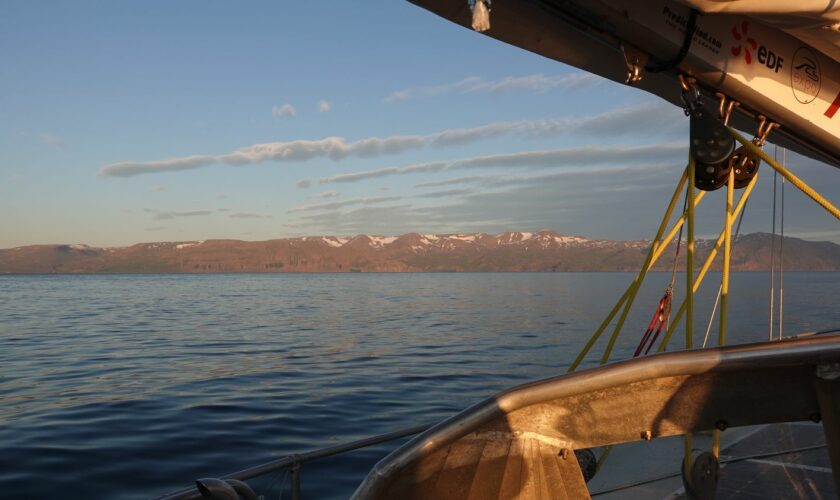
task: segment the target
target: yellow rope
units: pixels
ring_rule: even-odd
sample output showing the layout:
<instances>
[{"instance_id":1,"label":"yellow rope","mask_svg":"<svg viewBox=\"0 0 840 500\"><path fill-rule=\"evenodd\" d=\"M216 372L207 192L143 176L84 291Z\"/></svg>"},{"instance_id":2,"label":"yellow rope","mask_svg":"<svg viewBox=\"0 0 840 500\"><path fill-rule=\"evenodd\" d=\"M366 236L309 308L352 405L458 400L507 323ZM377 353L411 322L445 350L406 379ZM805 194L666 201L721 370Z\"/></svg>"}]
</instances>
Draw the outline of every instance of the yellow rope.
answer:
<instances>
[{"instance_id":1,"label":"yellow rope","mask_svg":"<svg viewBox=\"0 0 840 500\"><path fill-rule=\"evenodd\" d=\"M693 292L697 291L712 263L724 239L724 233L722 231L700 270L694 283ZM656 352L664 352L676 327L685 311L687 301L685 299L677 311ZM733 212L733 220L738 216L743 208L757 181L757 174L746 187Z\"/></svg>"},{"instance_id":2,"label":"yellow rope","mask_svg":"<svg viewBox=\"0 0 840 500\"><path fill-rule=\"evenodd\" d=\"M649 269L653 262L653 257L658 248L664 248L668 246L669 239L661 240L664 231L679 198L679 194L683 186L687 183L688 179L693 179L687 167L684 171L672 196L665 214L658 229L650 250L640 271L631 286L630 291L625 301L624 308L618 320L600 361L601 364L605 364L608 360L613 348L631 307Z\"/></svg>"},{"instance_id":3,"label":"yellow rope","mask_svg":"<svg viewBox=\"0 0 840 500\"><path fill-rule=\"evenodd\" d=\"M734 219L732 211L733 205L733 198L735 179L735 168L731 168L729 174L727 190L724 238L724 247L721 290L721 304L718 343L719 346L725 345L726 339L727 315L728 307L729 277L731 255L731 249L732 227Z\"/></svg>"},{"instance_id":4,"label":"yellow rope","mask_svg":"<svg viewBox=\"0 0 840 500\"><path fill-rule=\"evenodd\" d=\"M663 240L661 238L668 221L676 205L683 187L687 180L687 170L685 168L673 194L650 248L644 264L636 278L627 289L596 331L591 337L567 371L572 373L577 368L617 313L619 309L628 299L632 294L634 298L637 290L637 285L661 254L660 249L668 245L660 245L660 241L670 241L667 237ZM612 337L606 353L607 358L616 340Z\"/></svg>"},{"instance_id":5,"label":"yellow rope","mask_svg":"<svg viewBox=\"0 0 840 500\"><path fill-rule=\"evenodd\" d=\"M686 297L677 312L658 348L658 352L664 351L682 315L687 312L685 345L688 350L693 346L693 298L723 242L724 248L720 323L718 345L725 345L731 251L731 231L734 220L742 210L757 180L757 175L751 179L737 205L733 211L734 169L729 173L726 204L725 227L706 259L695 280L694 273L694 238L695 208L705 194L705 190L697 194L693 183L696 165L693 156L689 154L689 161L674 193L641 270L568 369L569 373L575 370L623 305L623 309L600 361L602 365L607 362L635 298L648 270L652 267L668 246L661 242L670 242L678 230L687 220ZM733 129L729 128L730 133L753 154L761 158L796 187L819 204L836 218L840 220L840 210L800 179L765 153L757 146ZM673 210L680 191L687 180L687 208L664 239L660 238ZM684 472L686 477L690 477L692 437L689 433L684 436ZM716 430L713 434L712 452L717 458L720 448L720 432ZM599 469L612 447L608 446L598 463Z\"/></svg>"},{"instance_id":6,"label":"yellow rope","mask_svg":"<svg viewBox=\"0 0 840 500\"><path fill-rule=\"evenodd\" d=\"M824 208L836 218L840 220L840 210L786 168L778 163L771 157L750 141L733 129L729 128L730 132L736 140L745 146L749 152L759 157L778 172L786 179L808 196Z\"/></svg>"},{"instance_id":7,"label":"yellow rope","mask_svg":"<svg viewBox=\"0 0 840 500\"><path fill-rule=\"evenodd\" d=\"M686 295L687 305L685 341L686 349L691 349L693 342L693 317L694 275L694 250L695 252L694 237L695 207L694 208L695 190L694 184L696 163L693 155L689 153L688 169L690 182L687 187L688 201L687 237L686 268Z\"/></svg>"},{"instance_id":8,"label":"yellow rope","mask_svg":"<svg viewBox=\"0 0 840 500\"><path fill-rule=\"evenodd\" d=\"M585 357L611 321L620 308L624 303L629 295L633 287L632 283L621 297L593 335L589 339L586 344L577 357L567 370L567 372L571 372L575 371Z\"/></svg>"},{"instance_id":9,"label":"yellow rope","mask_svg":"<svg viewBox=\"0 0 840 500\"><path fill-rule=\"evenodd\" d=\"M727 187L724 240L724 250L721 289L721 304L718 343L719 347L726 344L728 300L732 236L732 226L734 222L733 209L733 199L735 187L735 169L731 168L729 173ZM720 430L714 429L712 436L712 452L715 458L719 458L721 438Z\"/></svg>"},{"instance_id":10,"label":"yellow rope","mask_svg":"<svg viewBox=\"0 0 840 500\"><path fill-rule=\"evenodd\" d=\"M694 276L694 253L695 249L694 238L695 210L694 204L696 191L694 183L696 164L694 156L689 152L688 171L690 181L687 186L687 202L688 206L687 229L686 274L686 318L685 345L686 349L692 348L693 340L693 320ZM689 472L692 466L692 432L684 434L684 477L691 481L691 476Z\"/></svg>"},{"instance_id":11,"label":"yellow rope","mask_svg":"<svg viewBox=\"0 0 840 500\"><path fill-rule=\"evenodd\" d=\"M631 293L636 283L635 279L624 293L593 335L590 338L575 360L568 369L567 372L572 372L576 370L584 358L589 352L594 344L603 333L618 311L625 302ZM688 211L684 211L664 238L659 239L660 242L671 242L674 238L677 232L683 225L687 219ZM657 244L655 240L650 250L653 250L652 257L645 269L649 272L668 247L668 245ZM695 198L694 206L697 207L705 195L707 191L700 191ZM675 191L675 195L679 195L682 190L686 177L682 178ZM670 210L665 212L669 219L673 208L669 206ZM684 170L684 177L686 173Z\"/></svg>"},{"instance_id":12,"label":"yellow rope","mask_svg":"<svg viewBox=\"0 0 840 500\"><path fill-rule=\"evenodd\" d=\"M686 221L688 214L688 210L686 210L676 222L670 231L665 236L662 241L672 242L676 234ZM654 264L668 247L668 245L663 245L659 247L654 255L653 260ZM707 193L706 191L701 191L696 194L695 198L694 207L696 208Z\"/></svg>"},{"instance_id":13,"label":"yellow rope","mask_svg":"<svg viewBox=\"0 0 840 500\"><path fill-rule=\"evenodd\" d=\"M608 317L596 333L599 337L603 331L615 315L618 309L628 298L632 291L634 297L642 283L637 286L635 279L611 312ZM687 209L677 220L672 228L660 242L672 242L678 230L682 227L686 220L688 215ZM668 244L660 244L655 246L655 250L652 258L646 267L643 267L647 273L652 268L668 247ZM617 327L613 334L611 341L602 357L601 364L605 364L623 324L623 320L621 320L622 325ZM700 191L695 198L694 207L696 208L705 195L706 191ZM635 286L635 292L632 290ZM630 303L632 306L632 298ZM586 344L590 347L592 345Z\"/></svg>"},{"instance_id":14,"label":"yellow rope","mask_svg":"<svg viewBox=\"0 0 840 500\"><path fill-rule=\"evenodd\" d=\"M692 433L688 433L684 435L684 449L683 472L684 477L691 483L692 481L692 476L691 472L692 466Z\"/></svg>"}]
</instances>

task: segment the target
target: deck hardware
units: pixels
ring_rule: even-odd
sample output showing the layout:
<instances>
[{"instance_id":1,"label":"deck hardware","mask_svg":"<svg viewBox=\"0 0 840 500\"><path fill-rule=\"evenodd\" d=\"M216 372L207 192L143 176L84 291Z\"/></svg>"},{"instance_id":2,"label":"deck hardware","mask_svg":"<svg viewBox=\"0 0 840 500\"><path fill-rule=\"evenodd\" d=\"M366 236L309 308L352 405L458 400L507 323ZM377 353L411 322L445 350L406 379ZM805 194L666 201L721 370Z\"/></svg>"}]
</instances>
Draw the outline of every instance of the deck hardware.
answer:
<instances>
[{"instance_id":1,"label":"deck hardware","mask_svg":"<svg viewBox=\"0 0 840 500\"><path fill-rule=\"evenodd\" d=\"M643 430L640 435L641 439L645 440L646 441L650 441L652 438L652 434L650 430Z\"/></svg>"},{"instance_id":2,"label":"deck hardware","mask_svg":"<svg viewBox=\"0 0 840 500\"><path fill-rule=\"evenodd\" d=\"M724 431L728 428L729 424L726 420L718 420L715 424L715 428L720 431Z\"/></svg>"},{"instance_id":3,"label":"deck hardware","mask_svg":"<svg viewBox=\"0 0 840 500\"><path fill-rule=\"evenodd\" d=\"M490 14L491 0L469 0L468 4L472 12L472 18L471 27L478 32L483 32L490 29Z\"/></svg>"},{"instance_id":4,"label":"deck hardware","mask_svg":"<svg viewBox=\"0 0 840 500\"><path fill-rule=\"evenodd\" d=\"M619 47L622 53L627 71L627 75L625 80L625 84L632 84L641 81L643 77L642 74L643 64L642 60L643 54L633 48L626 47L624 43L619 43Z\"/></svg>"},{"instance_id":5,"label":"deck hardware","mask_svg":"<svg viewBox=\"0 0 840 500\"><path fill-rule=\"evenodd\" d=\"M814 412L809 415L809 420L810 420L815 423L820 423L821 421L821 416L819 412Z\"/></svg>"},{"instance_id":6,"label":"deck hardware","mask_svg":"<svg viewBox=\"0 0 840 500\"><path fill-rule=\"evenodd\" d=\"M240 500L240 496L233 486L227 482L216 478L203 478L195 481L196 486L202 498L208 500Z\"/></svg>"},{"instance_id":7,"label":"deck hardware","mask_svg":"<svg viewBox=\"0 0 840 500\"><path fill-rule=\"evenodd\" d=\"M740 146L732 155L729 160L730 167L735 169L735 189L743 189L755 175L760 164L760 158L756 155L747 150L746 146ZM757 131L751 142L760 149L763 146L772 130L780 125L769 120L764 115L759 115L757 119L758 123Z\"/></svg>"},{"instance_id":8,"label":"deck hardware","mask_svg":"<svg viewBox=\"0 0 840 500\"><path fill-rule=\"evenodd\" d=\"M683 61L690 51L692 43L697 27L697 19L699 12L695 9L691 9L687 21L683 41L679 50L670 60L649 64L645 66L646 70L652 73L658 73L672 70L677 68Z\"/></svg>"},{"instance_id":9,"label":"deck hardware","mask_svg":"<svg viewBox=\"0 0 840 500\"><path fill-rule=\"evenodd\" d=\"M731 116L732 112L736 107L740 106L740 102L734 100L729 98L725 94L718 92L714 94L719 100L719 113L720 117L724 124L728 126L729 120Z\"/></svg>"},{"instance_id":10,"label":"deck hardware","mask_svg":"<svg viewBox=\"0 0 840 500\"><path fill-rule=\"evenodd\" d=\"M594 452L590 449L580 449L574 451L579 467L586 483L587 483L596 475L598 468L598 460L595 456Z\"/></svg>"},{"instance_id":11,"label":"deck hardware","mask_svg":"<svg viewBox=\"0 0 840 500\"><path fill-rule=\"evenodd\" d=\"M300 477L300 473L302 462L301 456L296 453L293 457L293 462L290 469L291 471L291 490L293 500L300 500L301 496L300 490L301 488Z\"/></svg>"},{"instance_id":12,"label":"deck hardware","mask_svg":"<svg viewBox=\"0 0 840 500\"><path fill-rule=\"evenodd\" d=\"M568 448L564 448L560 451L559 455L562 459L566 460L568 457L569 453L569 449Z\"/></svg>"},{"instance_id":13,"label":"deck hardware","mask_svg":"<svg viewBox=\"0 0 840 500\"><path fill-rule=\"evenodd\" d=\"M817 365L814 375L814 385L822 419L822 425L828 448L836 488L840 492L840 362L830 362Z\"/></svg>"},{"instance_id":14,"label":"deck hardware","mask_svg":"<svg viewBox=\"0 0 840 500\"><path fill-rule=\"evenodd\" d=\"M691 455L692 460L690 468L682 467L683 473L682 477L687 498L701 500L714 499L719 476L719 463L713 454L694 449Z\"/></svg>"},{"instance_id":15,"label":"deck hardware","mask_svg":"<svg viewBox=\"0 0 840 500\"><path fill-rule=\"evenodd\" d=\"M731 137L726 128L728 120L727 107L721 99L717 114L689 78L681 77L680 82L685 114L690 117L690 152L698 164L695 170L694 183L697 188L708 191L713 191L725 185L732 165L732 156L735 149L735 140Z\"/></svg>"},{"instance_id":16,"label":"deck hardware","mask_svg":"<svg viewBox=\"0 0 840 500\"><path fill-rule=\"evenodd\" d=\"M827 363L825 364L821 364L816 367L816 376L821 379L830 380L835 380L840 379L840 363Z\"/></svg>"}]
</instances>

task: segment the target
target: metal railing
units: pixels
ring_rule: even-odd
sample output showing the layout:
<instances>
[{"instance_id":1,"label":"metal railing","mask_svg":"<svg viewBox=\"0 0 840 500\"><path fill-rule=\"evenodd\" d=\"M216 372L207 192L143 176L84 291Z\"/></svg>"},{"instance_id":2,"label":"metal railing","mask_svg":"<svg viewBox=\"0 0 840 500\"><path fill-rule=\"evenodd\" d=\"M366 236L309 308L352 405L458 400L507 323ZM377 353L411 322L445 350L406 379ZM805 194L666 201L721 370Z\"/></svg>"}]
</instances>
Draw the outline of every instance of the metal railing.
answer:
<instances>
[{"instance_id":1,"label":"metal railing","mask_svg":"<svg viewBox=\"0 0 840 500\"><path fill-rule=\"evenodd\" d=\"M432 424L425 424L342 444L334 446L297 454L290 455L279 459L223 476L219 479L233 479L244 481L273 472L288 468L291 473L291 492L293 500L300 500L300 472L302 464L351 451L418 434L430 428ZM175 491L159 497L155 500L193 500L202 498L196 487L192 486Z\"/></svg>"}]
</instances>

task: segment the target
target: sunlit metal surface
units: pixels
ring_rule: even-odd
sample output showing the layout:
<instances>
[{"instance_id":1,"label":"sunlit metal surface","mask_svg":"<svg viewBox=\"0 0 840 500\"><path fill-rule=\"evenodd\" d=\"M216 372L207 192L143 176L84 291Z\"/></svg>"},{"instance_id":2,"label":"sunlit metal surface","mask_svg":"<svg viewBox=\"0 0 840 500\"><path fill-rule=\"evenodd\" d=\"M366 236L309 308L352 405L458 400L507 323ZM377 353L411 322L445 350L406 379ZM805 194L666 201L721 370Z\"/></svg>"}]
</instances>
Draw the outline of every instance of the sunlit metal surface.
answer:
<instances>
[{"instance_id":1,"label":"sunlit metal surface","mask_svg":"<svg viewBox=\"0 0 840 500\"><path fill-rule=\"evenodd\" d=\"M814 385L816 366L840 361L840 334L806 336L784 341L661 354L522 385L485 400L425 432L381 461L356 492L355 498L384 498L405 493L405 483L398 492L390 489L397 477L415 474L435 453L464 439L475 439L483 435L525 435L554 443L556 450L584 448L682 434L686 432L778 422L802 421L819 419L820 407Z\"/></svg>"}]
</instances>

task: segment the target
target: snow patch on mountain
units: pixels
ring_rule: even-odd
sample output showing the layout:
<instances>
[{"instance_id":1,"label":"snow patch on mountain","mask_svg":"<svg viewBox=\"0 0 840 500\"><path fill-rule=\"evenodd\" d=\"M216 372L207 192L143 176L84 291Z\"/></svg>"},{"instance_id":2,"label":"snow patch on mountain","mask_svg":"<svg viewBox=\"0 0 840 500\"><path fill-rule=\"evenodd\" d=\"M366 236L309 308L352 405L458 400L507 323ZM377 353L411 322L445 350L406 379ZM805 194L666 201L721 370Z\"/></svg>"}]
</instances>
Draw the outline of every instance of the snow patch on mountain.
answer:
<instances>
[{"instance_id":1,"label":"snow patch on mountain","mask_svg":"<svg viewBox=\"0 0 840 500\"><path fill-rule=\"evenodd\" d=\"M195 246L198 246L206 242L203 240L199 241L187 242L184 243L176 244L175 247L178 250Z\"/></svg>"},{"instance_id":2,"label":"snow patch on mountain","mask_svg":"<svg viewBox=\"0 0 840 500\"><path fill-rule=\"evenodd\" d=\"M347 243L351 239L345 237L325 236L321 236L320 240L330 246L336 248L340 247Z\"/></svg>"},{"instance_id":3,"label":"snow patch on mountain","mask_svg":"<svg viewBox=\"0 0 840 500\"><path fill-rule=\"evenodd\" d=\"M378 247L376 248L381 248L386 245L390 244L397 240L400 237L393 237L373 236L369 236L371 246Z\"/></svg>"}]
</instances>

